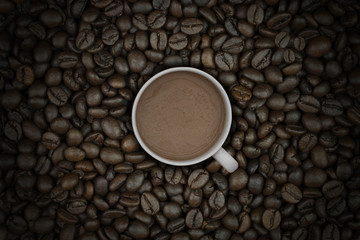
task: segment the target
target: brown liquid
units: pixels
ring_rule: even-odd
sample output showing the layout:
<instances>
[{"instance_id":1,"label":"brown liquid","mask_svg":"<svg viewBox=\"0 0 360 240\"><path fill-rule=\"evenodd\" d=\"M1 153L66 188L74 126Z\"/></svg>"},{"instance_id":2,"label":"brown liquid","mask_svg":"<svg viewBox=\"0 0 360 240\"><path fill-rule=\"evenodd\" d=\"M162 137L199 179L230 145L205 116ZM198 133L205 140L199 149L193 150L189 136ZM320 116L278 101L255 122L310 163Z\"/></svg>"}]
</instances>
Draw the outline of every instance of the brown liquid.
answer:
<instances>
[{"instance_id":1,"label":"brown liquid","mask_svg":"<svg viewBox=\"0 0 360 240\"><path fill-rule=\"evenodd\" d=\"M139 100L136 116L136 121L139 133L146 146L158 155L171 160L187 160L201 155L210 149L218 139L222 132L224 126L225 116L225 108L224 103L218 90L210 81L198 74L180 71L164 75L159 78L148 86Z\"/></svg>"}]
</instances>

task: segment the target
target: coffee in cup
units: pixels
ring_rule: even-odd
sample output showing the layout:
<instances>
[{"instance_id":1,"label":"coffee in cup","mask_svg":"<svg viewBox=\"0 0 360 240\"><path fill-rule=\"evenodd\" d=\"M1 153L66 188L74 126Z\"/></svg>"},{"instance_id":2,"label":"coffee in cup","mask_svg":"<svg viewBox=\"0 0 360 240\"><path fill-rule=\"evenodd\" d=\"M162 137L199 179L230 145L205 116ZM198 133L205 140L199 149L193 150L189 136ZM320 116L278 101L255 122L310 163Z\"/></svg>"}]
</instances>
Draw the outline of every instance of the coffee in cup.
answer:
<instances>
[{"instance_id":1,"label":"coffee in cup","mask_svg":"<svg viewBox=\"0 0 360 240\"><path fill-rule=\"evenodd\" d=\"M161 161L175 165L186 165L203 160L211 153L219 149L226 138L231 122L231 110L229 101L225 92L219 83L212 77L206 73L194 68L181 67L166 70L156 75L145 83L138 94L135 100L133 110L133 120L134 132L143 148L152 156ZM237 166L237 162L231 158L232 164Z\"/></svg>"}]
</instances>

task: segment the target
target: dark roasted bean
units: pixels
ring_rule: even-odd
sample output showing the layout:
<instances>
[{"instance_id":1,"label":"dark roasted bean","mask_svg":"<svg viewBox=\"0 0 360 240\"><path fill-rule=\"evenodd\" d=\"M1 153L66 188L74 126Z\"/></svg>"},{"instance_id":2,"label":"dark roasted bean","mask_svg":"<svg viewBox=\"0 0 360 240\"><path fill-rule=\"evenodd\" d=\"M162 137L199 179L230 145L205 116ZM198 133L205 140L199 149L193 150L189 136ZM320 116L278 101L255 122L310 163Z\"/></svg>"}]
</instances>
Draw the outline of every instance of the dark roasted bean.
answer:
<instances>
[{"instance_id":1,"label":"dark roasted bean","mask_svg":"<svg viewBox=\"0 0 360 240\"><path fill-rule=\"evenodd\" d=\"M185 18L181 23L181 31L186 34L191 35L193 35L199 33L203 28L203 24L201 20L196 18Z\"/></svg>"},{"instance_id":2,"label":"dark roasted bean","mask_svg":"<svg viewBox=\"0 0 360 240\"><path fill-rule=\"evenodd\" d=\"M159 203L155 196L153 194L146 192L142 194L141 199L141 206L144 212L150 215L153 215L157 214L160 209Z\"/></svg>"},{"instance_id":3,"label":"dark roasted bean","mask_svg":"<svg viewBox=\"0 0 360 240\"><path fill-rule=\"evenodd\" d=\"M247 18L248 22L252 24L257 25L261 24L264 18L264 11L261 7L261 6L257 4L253 4L251 5L250 5L247 11Z\"/></svg>"},{"instance_id":4,"label":"dark roasted bean","mask_svg":"<svg viewBox=\"0 0 360 240\"><path fill-rule=\"evenodd\" d=\"M281 193L282 198L287 202L292 203L298 203L302 198L302 194L300 189L296 186L290 183L286 183L282 188Z\"/></svg>"},{"instance_id":5,"label":"dark roasted bean","mask_svg":"<svg viewBox=\"0 0 360 240\"><path fill-rule=\"evenodd\" d=\"M266 23L267 27L273 30L279 30L287 26L290 22L292 18L291 14L287 13L276 13L278 14L274 14L270 19L268 19Z\"/></svg>"},{"instance_id":6,"label":"dark roasted bean","mask_svg":"<svg viewBox=\"0 0 360 240\"><path fill-rule=\"evenodd\" d=\"M188 42L188 39L186 35L182 33L177 33L171 36L170 37L168 41L169 41L169 46L173 49L178 51L183 49L187 46Z\"/></svg>"},{"instance_id":7,"label":"dark roasted bean","mask_svg":"<svg viewBox=\"0 0 360 240\"><path fill-rule=\"evenodd\" d=\"M253 67L256 69L260 70L265 68L268 67L271 61L271 57L272 53L271 49L265 49L261 50L254 55L251 62L252 67Z\"/></svg>"},{"instance_id":8,"label":"dark roasted bean","mask_svg":"<svg viewBox=\"0 0 360 240\"><path fill-rule=\"evenodd\" d=\"M280 210L272 209L266 209L263 214L262 217L262 222L265 228L269 230L271 230L276 229L279 225L281 221L281 215L279 211Z\"/></svg>"},{"instance_id":9,"label":"dark roasted bean","mask_svg":"<svg viewBox=\"0 0 360 240\"><path fill-rule=\"evenodd\" d=\"M233 87L231 91L231 95L233 96L235 100L242 102L246 102L250 100L252 96L252 94L251 90L241 85L236 85L238 86Z\"/></svg>"},{"instance_id":10,"label":"dark roasted bean","mask_svg":"<svg viewBox=\"0 0 360 240\"><path fill-rule=\"evenodd\" d=\"M202 169L198 169L194 171L193 171L191 175L189 176L188 180L188 184L191 188L192 189L197 189L201 188L208 182L209 178L209 174L206 170Z\"/></svg>"}]
</instances>

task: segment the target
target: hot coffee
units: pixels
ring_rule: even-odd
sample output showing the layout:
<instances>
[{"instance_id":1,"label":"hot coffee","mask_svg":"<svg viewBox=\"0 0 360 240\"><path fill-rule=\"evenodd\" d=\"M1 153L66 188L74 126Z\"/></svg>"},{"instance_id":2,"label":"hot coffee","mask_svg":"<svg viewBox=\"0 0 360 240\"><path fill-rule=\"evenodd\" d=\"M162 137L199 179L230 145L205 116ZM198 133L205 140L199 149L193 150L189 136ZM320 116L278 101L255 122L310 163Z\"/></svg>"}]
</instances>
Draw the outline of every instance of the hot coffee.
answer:
<instances>
[{"instance_id":1,"label":"hot coffee","mask_svg":"<svg viewBox=\"0 0 360 240\"><path fill-rule=\"evenodd\" d=\"M177 160L187 160L201 155L209 150L219 138L223 131L225 118L225 105L219 92L215 86L209 80L202 76L192 72L178 71L170 74L166 74L160 77L149 85L139 100L136 116L136 123L141 137L147 147L160 156L168 159Z\"/></svg>"}]
</instances>

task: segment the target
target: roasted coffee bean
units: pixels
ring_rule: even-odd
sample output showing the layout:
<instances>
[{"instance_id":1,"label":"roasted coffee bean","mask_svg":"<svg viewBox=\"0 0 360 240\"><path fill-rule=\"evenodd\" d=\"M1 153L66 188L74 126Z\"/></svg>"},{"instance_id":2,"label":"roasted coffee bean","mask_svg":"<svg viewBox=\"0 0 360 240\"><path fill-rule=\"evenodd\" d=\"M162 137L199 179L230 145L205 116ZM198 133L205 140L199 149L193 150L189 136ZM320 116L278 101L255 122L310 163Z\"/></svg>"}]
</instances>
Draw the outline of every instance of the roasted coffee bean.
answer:
<instances>
[{"instance_id":1,"label":"roasted coffee bean","mask_svg":"<svg viewBox=\"0 0 360 240\"><path fill-rule=\"evenodd\" d=\"M101 127L105 134L109 137L113 139L117 139L121 137L121 132L120 123L115 118L111 117L107 117L101 120Z\"/></svg>"},{"instance_id":2,"label":"roasted coffee bean","mask_svg":"<svg viewBox=\"0 0 360 240\"><path fill-rule=\"evenodd\" d=\"M209 198L209 206L214 209L219 210L225 205L225 197L223 193L221 191L217 190L213 192Z\"/></svg>"},{"instance_id":3,"label":"roasted coffee bean","mask_svg":"<svg viewBox=\"0 0 360 240\"><path fill-rule=\"evenodd\" d=\"M163 214L168 218L171 220L179 218L181 216L182 212L181 208L179 204L174 202L169 202L165 204L163 208Z\"/></svg>"},{"instance_id":4,"label":"roasted coffee bean","mask_svg":"<svg viewBox=\"0 0 360 240\"><path fill-rule=\"evenodd\" d=\"M108 68L113 66L113 58L110 53L104 50L97 52L94 56L94 60L96 64L102 68Z\"/></svg>"},{"instance_id":5,"label":"roasted coffee bean","mask_svg":"<svg viewBox=\"0 0 360 240\"><path fill-rule=\"evenodd\" d=\"M338 227L334 224L329 224L324 227L322 235L324 239L328 238L329 239L340 239L340 233Z\"/></svg>"},{"instance_id":6,"label":"roasted coffee bean","mask_svg":"<svg viewBox=\"0 0 360 240\"><path fill-rule=\"evenodd\" d=\"M327 177L325 171L321 170L323 169L315 168L311 168L305 172L304 181L305 185L309 187L321 187L326 181Z\"/></svg>"},{"instance_id":7,"label":"roasted coffee bean","mask_svg":"<svg viewBox=\"0 0 360 240\"><path fill-rule=\"evenodd\" d=\"M66 159L73 162L77 162L83 160L85 157L85 153L82 149L75 147L69 147L64 150L64 155L65 159Z\"/></svg>"},{"instance_id":8,"label":"roasted coffee bean","mask_svg":"<svg viewBox=\"0 0 360 240\"><path fill-rule=\"evenodd\" d=\"M343 112L343 107L340 102L335 99L325 99L321 104L321 111L325 114L331 116L338 116L342 114Z\"/></svg>"},{"instance_id":9,"label":"roasted coffee bean","mask_svg":"<svg viewBox=\"0 0 360 240\"><path fill-rule=\"evenodd\" d=\"M66 141L69 146L78 146L83 142L83 138L82 133L77 129L73 128L69 130L66 135Z\"/></svg>"},{"instance_id":10,"label":"roasted coffee bean","mask_svg":"<svg viewBox=\"0 0 360 240\"><path fill-rule=\"evenodd\" d=\"M176 218L178 219L171 220L167 225L167 231L170 233L176 233L184 230L186 226L185 223L185 219L183 218Z\"/></svg>"},{"instance_id":11,"label":"roasted coffee bean","mask_svg":"<svg viewBox=\"0 0 360 240\"><path fill-rule=\"evenodd\" d=\"M51 232L55 226L55 221L49 217L41 217L35 221L34 226L34 231L39 234L45 234Z\"/></svg>"},{"instance_id":12,"label":"roasted coffee bean","mask_svg":"<svg viewBox=\"0 0 360 240\"><path fill-rule=\"evenodd\" d=\"M152 32L151 31L150 38L150 44L153 49L156 50L162 51L165 50L166 47L168 42L168 37L165 31L163 30L156 30Z\"/></svg>"},{"instance_id":13,"label":"roasted coffee bean","mask_svg":"<svg viewBox=\"0 0 360 240\"><path fill-rule=\"evenodd\" d=\"M171 3L171 1L167 0L153 0L152 3L152 5L154 9L163 10L167 10L169 7Z\"/></svg>"},{"instance_id":14,"label":"roasted coffee bean","mask_svg":"<svg viewBox=\"0 0 360 240\"><path fill-rule=\"evenodd\" d=\"M276 111L277 110L281 110L285 107L286 101L286 100L282 95L278 93L273 93L267 100L267 101L266 105L271 109Z\"/></svg>"},{"instance_id":15,"label":"roasted coffee bean","mask_svg":"<svg viewBox=\"0 0 360 240\"><path fill-rule=\"evenodd\" d=\"M298 203L302 198L302 194L300 189L296 186L290 183L286 183L282 188L281 193L282 198L287 202L292 203Z\"/></svg>"},{"instance_id":16,"label":"roasted coffee bean","mask_svg":"<svg viewBox=\"0 0 360 240\"><path fill-rule=\"evenodd\" d=\"M203 216L200 210L198 209L191 209L186 215L185 222L186 226L191 229L196 229L201 228L201 227L203 223Z\"/></svg>"},{"instance_id":17,"label":"roasted coffee bean","mask_svg":"<svg viewBox=\"0 0 360 240\"><path fill-rule=\"evenodd\" d=\"M316 135L311 133L307 133L303 135L302 135L299 140L298 144L299 150L305 152L309 152L314 148L317 143L318 139Z\"/></svg>"},{"instance_id":18,"label":"roasted coffee bean","mask_svg":"<svg viewBox=\"0 0 360 240\"><path fill-rule=\"evenodd\" d=\"M347 116L350 122L355 123L353 124L359 125L360 123L360 112L359 108L355 107L350 107L347 111Z\"/></svg>"},{"instance_id":19,"label":"roasted coffee bean","mask_svg":"<svg viewBox=\"0 0 360 240\"><path fill-rule=\"evenodd\" d=\"M299 100L297 101L297 105L301 111L308 113L317 113L320 109L320 103L315 97L308 95L303 95L305 96L301 96Z\"/></svg>"},{"instance_id":20,"label":"roasted coffee bean","mask_svg":"<svg viewBox=\"0 0 360 240\"><path fill-rule=\"evenodd\" d=\"M132 72L140 72L145 69L146 65L146 58L144 54L141 51L137 50L132 50L128 55L128 63L129 67Z\"/></svg>"},{"instance_id":21,"label":"roasted coffee bean","mask_svg":"<svg viewBox=\"0 0 360 240\"><path fill-rule=\"evenodd\" d=\"M236 100L240 102L246 102L250 100L252 96L252 94L251 90L241 85L236 85L238 86L234 86L231 90L231 94L234 98Z\"/></svg>"},{"instance_id":22,"label":"roasted coffee bean","mask_svg":"<svg viewBox=\"0 0 360 240\"><path fill-rule=\"evenodd\" d=\"M340 181L336 180L332 180L325 183L322 188L322 191L325 197L329 199L335 198L341 195L344 189L344 184Z\"/></svg>"},{"instance_id":23,"label":"roasted coffee bean","mask_svg":"<svg viewBox=\"0 0 360 240\"><path fill-rule=\"evenodd\" d=\"M320 57L326 54L330 51L331 47L331 43L330 39L327 38L322 36L321 36L311 39L311 40L307 45L306 52L309 56L314 57Z\"/></svg>"},{"instance_id":24,"label":"roasted coffee bean","mask_svg":"<svg viewBox=\"0 0 360 240\"><path fill-rule=\"evenodd\" d=\"M298 51L303 51L306 45L305 39L301 37L296 37L294 40L294 48Z\"/></svg>"},{"instance_id":25,"label":"roasted coffee bean","mask_svg":"<svg viewBox=\"0 0 360 240\"><path fill-rule=\"evenodd\" d=\"M137 28L141 30L148 30L147 20L145 15L141 13L137 13L133 15L132 20L132 24Z\"/></svg>"},{"instance_id":26,"label":"roasted coffee bean","mask_svg":"<svg viewBox=\"0 0 360 240\"><path fill-rule=\"evenodd\" d=\"M263 214L262 217L262 222L265 228L269 230L273 230L277 228L280 225L281 221L281 215L279 211L280 210L272 209L266 209Z\"/></svg>"},{"instance_id":27,"label":"roasted coffee bean","mask_svg":"<svg viewBox=\"0 0 360 240\"><path fill-rule=\"evenodd\" d=\"M244 48L245 44L242 38L238 37L231 37L222 44L221 49L222 51L227 52L233 54L237 54L242 52Z\"/></svg>"},{"instance_id":28,"label":"roasted coffee bean","mask_svg":"<svg viewBox=\"0 0 360 240\"><path fill-rule=\"evenodd\" d=\"M343 163L339 164L336 170L336 174L340 180L347 180L353 175L353 171L352 166L348 163Z\"/></svg>"},{"instance_id":29,"label":"roasted coffee bean","mask_svg":"<svg viewBox=\"0 0 360 240\"><path fill-rule=\"evenodd\" d=\"M64 176L61 180L61 187L65 190L70 190L75 187L78 183L79 182L79 178L77 174L73 173L69 173L65 175Z\"/></svg>"},{"instance_id":30,"label":"roasted coffee bean","mask_svg":"<svg viewBox=\"0 0 360 240\"><path fill-rule=\"evenodd\" d=\"M79 59L77 54L72 52L61 52L58 56L57 60L58 62L59 67L65 69L69 69L75 67L75 66L78 62Z\"/></svg>"},{"instance_id":31,"label":"roasted coffee bean","mask_svg":"<svg viewBox=\"0 0 360 240\"><path fill-rule=\"evenodd\" d=\"M182 176L182 172L180 168L171 167L167 167L165 170L165 178L166 182L170 183L171 184L178 184L181 180Z\"/></svg>"},{"instance_id":32,"label":"roasted coffee bean","mask_svg":"<svg viewBox=\"0 0 360 240\"><path fill-rule=\"evenodd\" d=\"M48 149L53 150L57 148L60 144L60 137L56 134L52 132L45 132L42 136L42 144Z\"/></svg>"},{"instance_id":33,"label":"roasted coffee bean","mask_svg":"<svg viewBox=\"0 0 360 240\"><path fill-rule=\"evenodd\" d=\"M139 206L140 202L140 197L138 193L133 192L125 192L120 196L119 203L127 207L134 207Z\"/></svg>"},{"instance_id":34,"label":"roasted coffee bean","mask_svg":"<svg viewBox=\"0 0 360 240\"><path fill-rule=\"evenodd\" d=\"M271 65L270 66L266 68L264 72L266 80L270 83L273 84L278 84L283 82L283 76L280 70L277 66Z\"/></svg>"},{"instance_id":35,"label":"roasted coffee bean","mask_svg":"<svg viewBox=\"0 0 360 240\"><path fill-rule=\"evenodd\" d=\"M169 41L169 46L174 50L175 50L179 51L185 48L187 48L186 47L188 43L188 39L186 35L182 33L177 33L171 36L170 37L168 41Z\"/></svg>"},{"instance_id":36,"label":"roasted coffee bean","mask_svg":"<svg viewBox=\"0 0 360 240\"><path fill-rule=\"evenodd\" d=\"M144 174L143 173L139 171L134 171L136 172L131 173L128 177L126 181L125 186L126 190L130 192L134 192L138 190L144 182L145 178Z\"/></svg>"},{"instance_id":37,"label":"roasted coffee bean","mask_svg":"<svg viewBox=\"0 0 360 240\"><path fill-rule=\"evenodd\" d=\"M50 101L54 104L58 106L62 106L66 104L68 100L69 96L68 95L64 89L60 87L52 87L47 90L47 95Z\"/></svg>"},{"instance_id":38,"label":"roasted coffee bean","mask_svg":"<svg viewBox=\"0 0 360 240\"><path fill-rule=\"evenodd\" d=\"M253 37L255 33L255 29L254 25L253 25L248 22L244 20L240 20L238 23L238 26L237 26L240 33L246 37Z\"/></svg>"},{"instance_id":39,"label":"roasted coffee bean","mask_svg":"<svg viewBox=\"0 0 360 240\"><path fill-rule=\"evenodd\" d=\"M260 5L256 4L251 4L253 5L250 5L247 11L247 21L252 24L257 25L261 24L264 18L264 10L262 9Z\"/></svg>"},{"instance_id":40,"label":"roasted coffee bean","mask_svg":"<svg viewBox=\"0 0 360 240\"><path fill-rule=\"evenodd\" d=\"M266 23L267 27L273 30L279 30L287 26L290 22L292 18L291 14L287 13L276 13L278 14L274 14L270 19L268 19Z\"/></svg>"},{"instance_id":41,"label":"roasted coffee bean","mask_svg":"<svg viewBox=\"0 0 360 240\"><path fill-rule=\"evenodd\" d=\"M265 68L269 66L271 61L271 57L272 53L271 49L263 49L256 53L255 54L252 59L251 64L253 68L260 70Z\"/></svg>"},{"instance_id":42,"label":"roasted coffee bean","mask_svg":"<svg viewBox=\"0 0 360 240\"><path fill-rule=\"evenodd\" d=\"M352 209L358 209L359 205L358 203L359 199L359 192L357 191L351 191L349 194L350 197L347 202L349 208Z\"/></svg>"},{"instance_id":43,"label":"roasted coffee bean","mask_svg":"<svg viewBox=\"0 0 360 240\"><path fill-rule=\"evenodd\" d=\"M147 18L147 22L149 27L153 29L158 29L164 26L166 21L166 17L163 11L157 10L155 10L149 14Z\"/></svg>"},{"instance_id":44,"label":"roasted coffee bean","mask_svg":"<svg viewBox=\"0 0 360 240\"><path fill-rule=\"evenodd\" d=\"M198 189L203 187L209 180L209 173L204 169L198 169L194 171L193 171L189 177L188 180L188 185L189 185L191 189Z\"/></svg>"},{"instance_id":45,"label":"roasted coffee bean","mask_svg":"<svg viewBox=\"0 0 360 240\"><path fill-rule=\"evenodd\" d=\"M290 39L290 37L289 33L285 32L281 32L277 34L275 38L275 45L280 48L286 48L289 43Z\"/></svg>"},{"instance_id":46,"label":"roasted coffee bean","mask_svg":"<svg viewBox=\"0 0 360 240\"><path fill-rule=\"evenodd\" d=\"M321 131L321 121L317 115L313 113L305 113L302 118L302 123L305 128L306 129L311 132L315 132L316 133Z\"/></svg>"},{"instance_id":47,"label":"roasted coffee bean","mask_svg":"<svg viewBox=\"0 0 360 240\"><path fill-rule=\"evenodd\" d=\"M269 38L261 38L257 40L256 40L254 44L255 47L260 49L265 48L271 48L275 47L275 44L273 40Z\"/></svg>"},{"instance_id":48,"label":"roasted coffee bean","mask_svg":"<svg viewBox=\"0 0 360 240\"><path fill-rule=\"evenodd\" d=\"M344 199L341 197L337 197L339 198L334 198L330 200L329 201L327 205L327 211L330 216L335 217L341 215L344 211L346 207L346 203Z\"/></svg>"},{"instance_id":49,"label":"roasted coffee bean","mask_svg":"<svg viewBox=\"0 0 360 240\"><path fill-rule=\"evenodd\" d=\"M10 110L16 108L20 103L22 97L21 96L20 92L16 90L10 90L6 92L5 92L1 99L2 105L5 109L9 109Z\"/></svg>"},{"instance_id":50,"label":"roasted coffee bean","mask_svg":"<svg viewBox=\"0 0 360 240\"><path fill-rule=\"evenodd\" d=\"M122 140L121 144L121 148L123 152L127 153L134 152L138 149L139 145L139 144L134 135L133 134L129 134Z\"/></svg>"},{"instance_id":51,"label":"roasted coffee bean","mask_svg":"<svg viewBox=\"0 0 360 240\"><path fill-rule=\"evenodd\" d=\"M81 50L85 50L91 47L95 40L95 35L92 31L88 29L84 29L83 31L79 32L75 40L76 47Z\"/></svg>"},{"instance_id":52,"label":"roasted coffee bean","mask_svg":"<svg viewBox=\"0 0 360 240\"><path fill-rule=\"evenodd\" d=\"M51 68L46 72L44 82L45 82L47 86L51 87L53 86L57 86L61 83L62 79L62 73L60 69L58 68Z\"/></svg>"},{"instance_id":53,"label":"roasted coffee bean","mask_svg":"<svg viewBox=\"0 0 360 240\"><path fill-rule=\"evenodd\" d=\"M304 59L303 65L305 70L311 74L317 75L317 76L319 75L324 71L324 67L321 61L318 60L320 59L309 57L308 57Z\"/></svg>"},{"instance_id":54,"label":"roasted coffee bean","mask_svg":"<svg viewBox=\"0 0 360 240\"><path fill-rule=\"evenodd\" d=\"M27 222L20 216L16 215L12 215L8 217L6 221L6 226L8 227L11 232L18 233L22 234L22 233L26 232L27 226ZM6 235L6 232L5 233Z\"/></svg>"},{"instance_id":55,"label":"roasted coffee bean","mask_svg":"<svg viewBox=\"0 0 360 240\"><path fill-rule=\"evenodd\" d=\"M203 194L202 190L198 189L194 189L196 190L191 190L188 201L189 202L189 206L192 207L199 207L201 205L203 198Z\"/></svg>"},{"instance_id":56,"label":"roasted coffee bean","mask_svg":"<svg viewBox=\"0 0 360 240\"><path fill-rule=\"evenodd\" d=\"M83 198L72 198L74 199L69 199L66 206L67 211L72 214L77 215L85 212L87 205L87 201Z\"/></svg>"},{"instance_id":57,"label":"roasted coffee bean","mask_svg":"<svg viewBox=\"0 0 360 240\"><path fill-rule=\"evenodd\" d=\"M246 187L248 180L248 174L243 169L239 168L229 176L229 189L235 191L237 191L242 189Z\"/></svg>"},{"instance_id":58,"label":"roasted coffee bean","mask_svg":"<svg viewBox=\"0 0 360 240\"><path fill-rule=\"evenodd\" d=\"M139 221L136 220L131 222L130 223L128 227L128 231L130 236L134 238L147 238L149 235L149 228L143 223Z\"/></svg>"},{"instance_id":59,"label":"roasted coffee bean","mask_svg":"<svg viewBox=\"0 0 360 240\"><path fill-rule=\"evenodd\" d=\"M34 82L35 78L34 70L33 70L31 66L25 65L21 65L23 66L19 66L16 70L16 78L18 82L25 84L23 85L29 86Z\"/></svg>"},{"instance_id":60,"label":"roasted coffee bean","mask_svg":"<svg viewBox=\"0 0 360 240\"><path fill-rule=\"evenodd\" d=\"M248 188L251 193L255 194L259 194L263 191L264 183L264 178L259 174L253 174L249 176L248 184Z\"/></svg>"},{"instance_id":61,"label":"roasted coffee bean","mask_svg":"<svg viewBox=\"0 0 360 240\"><path fill-rule=\"evenodd\" d=\"M215 62L216 66L222 70L223 71L229 71L233 70L235 64L234 57L230 54L226 52L217 52L215 55Z\"/></svg>"},{"instance_id":62,"label":"roasted coffee bean","mask_svg":"<svg viewBox=\"0 0 360 240\"><path fill-rule=\"evenodd\" d=\"M316 167L322 168L326 168L327 167L329 163L327 154L323 146L317 145L311 151L311 159L313 163Z\"/></svg>"},{"instance_id":63,"label":"roasted coffee bean","mask_svg":"<svg viewBox=\"0 0 360 240\"><path fill-rule=\"evenodd\" d=\"M59 239L63 240L68 239L75 239L76 232L76 228L74 224L65 224L63 228L61 230L59 234Z\"/></svg>"},{"instance_id":64,"label":"roasted coffee bean","mask_svg":"<svg viewBox=\"0 0 360 240\"><path fill-rule=\"evenodd\" d=\"M102 29L102 32L101 39L104 44L107 45L111 46L112 45L119 39L119 33L115 25L111 24L110 24L106 26Z\"/></svg>"},{"instance_id":65,"label":"roasted coffee bean","mask_svg":"<svg viewBox=\"0 0 360 240\"><path fill-rule=\"evenodd\" d=\"M124 159L123 153L115 148L107 147L103 147L100 151L100 159L105 162L109 164L117 164L123 161Z\"/></svg>"},{"instance_id":66,"label":"roasted coffee bean","mask_svg":"<svg viewBox=\"0 0 360 240\"><path fill-rule=\"evenodd\" d=\"M15 121L10 121L6 123L3 130L6 137L13 141L19 141L22 137L22 129L20 123L19 123Z\"/></svg>"},{"instance_id":67,"label":"roasted coffee bean","mask_svg":"<svg viewBox=\"0 0 360 240\"><path fill-rule=\"evenodd\" d=\"M146 192L142 194L141 199L141 206L144 212L150 215L154 215L158 213L160 209L160 208L159 202L154 195L148 192Z\"/></svg>"},{"instance_id":68,"label":"roasted coffee bean","mask_svg":"<svg viewBox=\"0 0 360 240\"><path fill-rule=\"evenodd\" d=\"M182 193L183 192L183 188L181 184L171 185L173 184L165 184L165 189L168 195L173 196L175 196Z\"/></svg>"},{"instance_id":69,"label":"roasted coffee bean","mask_svg":"<svg viewBox=\"0 0 360 240\"><path fill-rule=\"evenodd\" d=\"M149 45L149 38L148 34L144 31L137 31L135 35L135 40L136 46L137 46L139 50L143 51L147 49Z\"/></svg>"},{"instance_id":70,"label":"roasted coffee bean","mask_svg":"<svg viewBox=\"0 0 360 240\"><path fill-rule=\"evenodd\" d=\"M186 19L182 20L180 28L182 32L189 35L193 35L199 33L203 28L203 23L200 19L194 18L184 18Z\"/></svg>"},{"instance_id":71,"label":"roasted coffee bean","mask_svg":"<svg viewBox=\"0 0 360 240\"><path fill-rule=\"evenodd\" d=\"M226 19L224 23L224 26L227 32L232 36L238 36L240 35L238 29L237 30L238 23L237 19L232 17L230 17Z\"/></svg>"},{"instance_id":72,"label":"roasted coffee bean","mask_svg":"<svg viewBox=\"0 0 360 240\"><path fill-rule=\"evenodd\" d=\"M239 227L237 231L239 233L243 233L247 231L251 226L251 219L248 213L244 212L241 212L238 217L239 221Z\"/></svg>"},{"instance_id":73,"label":"roasted coffee bean","mask_svg":"<svg viewBox=\"0 0 360 240\"><path fill-rule=\"evenodd\" d=\"M255 97L262 98L269 98L273 92L273 88L268 84L262 83L258 83L253 89L253 94Z\"/></svg>"},{"instance_id":74,"label":"roasted coffee bean","mask_svg":"<svg viewBox=\"0 0 360 240\"><path fill-rule=\"evenodd\" d=\"M114 2L106 6L104 10L104 14L109 17L121 16L123 13L124 6L122 2L118 2L114 3Z\"/></svg>"},{"instance_id":75,"label":"roasted coffee bean","mask_svg":"<svg viewBox=\"0 0 360 240\"><path fill-rule=\"evenodd\" d=\"M293 51L290 49L285 49L284 53L283 54L284 61L289 64L293 63L296 59L295 60L295 55L294 51ZM283 72L285 73L289 70L287 69L291 66L287 66L289 67L283 69Z\"/></svg>"},{"instance_id":76,"label":"roasted coffee bean","mask_svg":"<svg viewBox=\"0 0 360 240\"><path fill-rule=\"evenodd\" d=\"M59 185L57 185L51 190L50 194L50 198L55 202L61 202L67 199L69 194L69 192L65 190Z\"/></svg>"}]
</instances>

